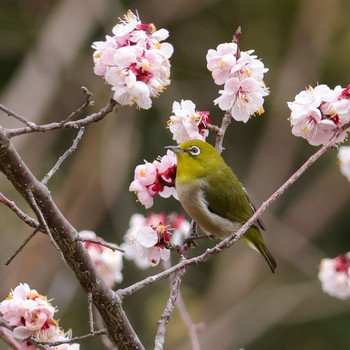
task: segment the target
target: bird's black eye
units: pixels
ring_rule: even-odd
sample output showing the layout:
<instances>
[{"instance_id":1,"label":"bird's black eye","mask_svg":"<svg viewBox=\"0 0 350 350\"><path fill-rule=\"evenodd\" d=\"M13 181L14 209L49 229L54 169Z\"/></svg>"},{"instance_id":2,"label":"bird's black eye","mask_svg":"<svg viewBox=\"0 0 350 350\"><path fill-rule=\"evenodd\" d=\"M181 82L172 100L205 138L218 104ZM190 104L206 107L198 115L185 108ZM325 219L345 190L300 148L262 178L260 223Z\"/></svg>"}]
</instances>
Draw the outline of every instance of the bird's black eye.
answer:
<instances>
[{"instance_id":1,"label":"bird's black eye","mask_svg":"<svg viewBox=\"0 0 350 350\"><path fill-rule=\"evenodd\" d=\"M194 156L198 156L200 153L201 152L199 147L195 146L191 146L188 150L188 154L189 153Z\"/></svg>"}]
</instances>

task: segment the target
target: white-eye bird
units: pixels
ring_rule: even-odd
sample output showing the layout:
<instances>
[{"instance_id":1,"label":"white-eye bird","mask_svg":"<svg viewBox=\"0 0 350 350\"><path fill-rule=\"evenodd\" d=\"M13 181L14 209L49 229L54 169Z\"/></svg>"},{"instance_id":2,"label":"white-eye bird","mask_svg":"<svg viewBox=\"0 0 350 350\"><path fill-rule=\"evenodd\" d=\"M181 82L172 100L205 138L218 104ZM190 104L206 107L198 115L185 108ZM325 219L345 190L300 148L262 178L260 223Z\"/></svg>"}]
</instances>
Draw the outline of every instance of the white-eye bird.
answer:
<instances>
[{"instance_id":1,"label":"white-eye bird","mask_svg":"<svg viewBox=\"0 0 350 350\"><path fill-rule=\"evenodd\" d=\"M223 239L235 232L252 216L255 210L249 199L245 190L235 175L215 148L206 142L199 140L188 140L176 146L167 146L166 148L171 150L177 155L177 168L175 185L179 199L183 207L188 214L202 229L206 234ZM268 250L263 240L260 229L264 229L262 222L259 220L248 229L242 237L242 240L252 248L261 253L267 262L273 273L276 267L276 261Z\"/></svg>"}]
</instances>

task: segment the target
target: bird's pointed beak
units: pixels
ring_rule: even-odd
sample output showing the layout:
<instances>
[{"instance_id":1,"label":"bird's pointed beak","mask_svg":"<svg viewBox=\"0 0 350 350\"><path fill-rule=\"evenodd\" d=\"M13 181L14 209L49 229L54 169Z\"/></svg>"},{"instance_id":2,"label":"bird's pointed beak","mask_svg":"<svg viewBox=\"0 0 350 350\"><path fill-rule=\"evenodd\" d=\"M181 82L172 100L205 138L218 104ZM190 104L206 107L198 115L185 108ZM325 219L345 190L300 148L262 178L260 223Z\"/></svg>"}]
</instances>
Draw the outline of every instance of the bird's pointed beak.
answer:
<instances>
[{"instance_id":1,"label":"bird's pointed beak","mask_svg":"<svg viewBox=\"0 0 350 350\"><path fill-rule=\"evenodd\" d=\"M184 153L184 150L177 146L166 146L163 148L168 149L174 152L175 153Z\"/></svg>"}]
</instances>

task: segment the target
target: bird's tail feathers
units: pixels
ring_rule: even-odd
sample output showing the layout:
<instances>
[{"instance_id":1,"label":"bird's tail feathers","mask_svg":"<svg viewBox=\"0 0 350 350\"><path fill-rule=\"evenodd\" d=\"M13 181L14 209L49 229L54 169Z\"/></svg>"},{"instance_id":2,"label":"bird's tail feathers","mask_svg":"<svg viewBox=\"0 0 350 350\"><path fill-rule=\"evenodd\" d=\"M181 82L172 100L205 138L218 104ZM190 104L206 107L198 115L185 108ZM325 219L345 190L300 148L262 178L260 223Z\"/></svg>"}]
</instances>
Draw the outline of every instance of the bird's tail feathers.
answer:
<instances>
[{"instance_id":1,"label":"bird's tail feathers","mask_svg":"<svg viewBox=\"0 0 350 350\"><path fill-rule=\"evenodd\" d=\"M267 246L261 246L259 250L258 248L259 251L262 255L268 264L272 272L274 273L277 266L277 264L274 258L271 254L266 247Z\"/></svg>"},{"instance_id":2,"label":"bird's tail feathers","mask_svg":"<svg viewBox=\"0 0 350 350\"><path fill-rule=\"evenodd\" d=\"M268 264L272 272L274 273L277 266L276 260L274 258L267 248L264 242L260 232L257 228L253 226L254 232L253 232L249 230L243 235L242 240L252 248L261 254L264 258Z\"/></svg>"}]
</instances>

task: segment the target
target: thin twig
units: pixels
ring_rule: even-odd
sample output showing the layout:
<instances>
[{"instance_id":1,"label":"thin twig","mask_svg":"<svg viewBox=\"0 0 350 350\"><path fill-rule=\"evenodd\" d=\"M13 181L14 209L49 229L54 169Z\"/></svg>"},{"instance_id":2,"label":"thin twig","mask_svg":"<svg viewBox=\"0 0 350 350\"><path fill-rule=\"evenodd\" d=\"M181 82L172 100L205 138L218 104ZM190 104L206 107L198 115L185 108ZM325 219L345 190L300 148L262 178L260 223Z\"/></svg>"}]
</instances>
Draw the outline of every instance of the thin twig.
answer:
<instances>
[{"instance_id":1,"label":"thin twig","mask_svg":"<svg viewBox=\"0 0 350 350\"><path fill-rule=\"evenodd\" d=\"M7 206L23 221L30 226L34 228L38 227L39 226L39 222L31 217L25 213L19 208L17 206L14 202L10 200L5 196L1 193L0 194L0 202L1 202Z\"/></svg>"},{"instance_id":2,"label":"thin twig","mask_svg":"<svg viewBox=\"0 0 350 350\"><path fill-rule=\"evenodd\" d=\"M46 186L48 182L51 178L59 169L62 164L66 159L69 156L76 150L81 139L84 133L85 128L81 127L76 137L73 142L72 146L60 157L54 166L44 177L41 182Z\"/></svg>"},{"instance_id":3,"label":"thin twig","mask_svg":"<svg viewBox=\"0 0 350 350\"><path fill-rule=\"evenodd\" d=\"M192 350L200 350L199 340L197 333L197 329L192 321L187 309L181 293L180 287L180 283L173 283L177 278L179 282L181 282L179 274L177 274L174 279L170 277L171 294L164 312L163 313L160 320L158 322L158 330L156 338L156 343L157 345L155 349L161 349L165 341L165 330L166 324L169 320L175 304L170 301L176 300L176 305L185 324L187 328L191 342L192 346ZM164 270L169 269L171 265L170 261L164 261L163 266ZM195 228L193 226L194 220L190 231L192 235L194 231L195 233ZM186 271L182 270L180 271L184 273Z\"/></svg>"},{"instance_id":4,"label":"thin twig","mask_svg":"<svg viewBox=\"0 0 350 350\"><path fill-rule=\"evenodd\" d=\"M89 324L90 332L92 335L95 331L94 326L93 309L93 304L92 293L90 292L87 293L88 299L88 312Z\"/></svg>"},{"instance_id":5,"label":"thin twig","mask_svg":"<svg viewBox=\"0 0 350 350\"><path fill-rule=\"evenodd\" d=\"M216 134L220 132L220 127L216 126L218 125L211 124L207 124L206 126L205 124L205 128L212 132L214 132Z\"/></svg>"},{"instance_id":6,"label":"thin twig","mask_svg":"<svg viewBox=\"0 0 350 350\"><path fill-rule=\"evenodd\" d=\"M226 131L232 120L232 116L230 112L226 112L222 120L222 123L219 130L216 134L215 148L216 148L219 153L222 153L223 149L224 151L223 145L223 141Z\"/></svg>"},{"instance_id":7,"label":"thin twig","mask_svg":"<svg viewBox=\"0 0 350 350\"><path fill-rule=\"evenodd\" d=\"M84 238L78 237L75 239L78 241L91 243L100 245L110 249L113 251L118 251L122 253L125 253L125 250L113 244L105 242L98 241L98 240Z\"/></svg>"},{"instance_id":8,"label":"thin twig","mask_svg":"<svg viewBox=\"0 0 350 350\"><path fill-rule=\"evenodd\" d=\"M64 344L71 344L75 342L82 341L84 341L93 337L107 334L107 332L104 328L103 330L95 331L94 333L90 333L82 336L73 337L67 340L58 341L50 342L40 341L33 337L29 338L28 340L33 344L37 346L43 346L47 345L51 347L58 346Z\"/></svg>"},{"instance_id":9,"label":"thin twig","mask_svg":"<svg viewBox=\"0 0 350 350\"><path fill-rule=\"evenodd\" d=\"M41 211L38 205L37 204L33 194L31 190L30 189L26 189L26 194L27 192L28 199L35 213L38 218L41 225L44 229L45 233L47 233L52 243L59 252L60 250L52 236L51 232Z\"/></svg>"},{"instance_id":10,"label":"thin twig","mask_svg":"<svg viewBox=\"0 0 350 350\"><path fill-rule=\"evenodd\" d=\"M9 265L12 261L23 249L30 240L35 236L37 232L41 230L40 226L38 226L24 241L20 246L11 256L5 263L5 265Z\"/></svg>"},{"instance_id":11,"label":"thin twig","mask_svg":"<svg viewBox=\"0 0 350 350\"><path fill-rule=\"evenodd\" d=\"M162 350L164 346L165 340L166 327L169 321L174 310L175 303L180 292L181 283L186 272L186 268L184 268L177 271L174 277L170 282L171 286L170 290L170 294L166 304L166 306L160 319L158 322L157 333L155 339L155 346L154 350ZM189 238L182 246L180 250L181 260L186 260L188 253L192 243L191 239L197 236L197 232L196 230L197 226L196 221L192 220L189 230ZM170 262L168 266L164 263L165 268L170 268Z\"/></svg>"},{"instance_id":12,"label":"thin twig","mask_svg":"<svg viewBox=\"0 0 350 350\"><path fill-rule=\"evenodd\" d=\"M88 125L99 121L109 114L117 104L112 98L107 105L99 111L76 121L56 122L42 125L38 125L34 128L27 127L10 129L7 130L7 137L11 138L17 136L29 133L36 132L46 132L52 130L68 128L78 129Z\"/></svg>"},{"instance_id":13,"label":"thin twig","mask_svg":"<svg viewBox=\"0 0 350 350\"><path fill-rule=\"evenodd\" d=\"M29 121L23 117L17 114L1 104L0 105L0 110L1 110L7 114L9 116L14 117L14 118L28 126L30 129L34 129L36 128L36 124L30 121Z\"/></svg>"},{"instance_id":14,"label":"thin twig","mask_svg":"<svg viewBox=\"0 0 350 350\"><path fill-rule=\"evenodd\" d=\"M236 30L234 36L233 34L233 38L232 42L237 44L237 48L236 59L239 59L241 55L240 48L240 40L242 33L240 25Z\"/></svg>"},{"instance_id":15,"label":"thin twig","mask_svg":"<svg viewBox=\"0 0 350 350\"><path fill-rule=\"evenodd\" d=\"M93 95L86 87L82 86L81 88L86 97L86 102L75 111L71 113L68 117L61 122L63 124L73 119L77 116L81 114L85 108L94 106L95 103L94 102L92 99Z\"/></svg>"},{"instance_id":16,"label":"thin twig","mask_svg":"<svg viewBox=\"0 0 350 350\"><path fill-rule=\"evenodd\" d=\"M263 202L259 208L254 214L240 229L237 233L230 236L232 241L236 241L240 239L243 235L249 228L261 215L266 209L282 195L295 181L323 155L327 150L335 145L335 141L339 134L339 131L334 134L334 136L306 161L281 187L276 191L264 202Z\"/></svg>"},{"instance_id":17,"label":"thin twig","mask_svg":"<svg viewBox=\"0 0 350 350\"><path fill-rule=\"evenodd\" d=\"M201 349L197 332L198 328L193 322L188 311L183 298L181 291L179 291L177 298L176 304L188 331L192 347L192 350L199 350Z\"/></svg>"},{"instance_id":18,"label":"thin twig","mask_svg":"<svg viewBox=\"0 0 350 350\"><path fill-rule=\"evenodd\" d=\"M155 346L154 350L163 350L164 346L165 340L166 327L168 323L173 312L174 308L180 288L182 280L186 271L185 267L177 272L174 278L171 286L170 295L163 313L158 323L157 333L155 339Z\"/></svg>"}]
</instances>

